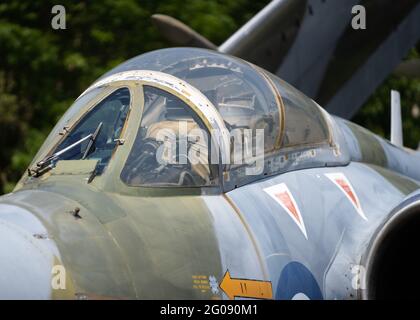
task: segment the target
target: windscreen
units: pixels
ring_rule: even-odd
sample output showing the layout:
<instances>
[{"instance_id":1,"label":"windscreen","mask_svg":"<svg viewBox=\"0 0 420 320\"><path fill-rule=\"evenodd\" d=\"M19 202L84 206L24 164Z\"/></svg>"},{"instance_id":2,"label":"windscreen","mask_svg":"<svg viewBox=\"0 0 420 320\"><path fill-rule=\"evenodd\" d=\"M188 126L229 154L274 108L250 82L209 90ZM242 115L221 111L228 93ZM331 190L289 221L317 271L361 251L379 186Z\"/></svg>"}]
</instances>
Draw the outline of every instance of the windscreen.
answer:
<instances>
[{"instance_id":1,"label":"windscreen","mask_svg":"<svg viewBox=\"0 0 420 320\"><path fill-rule=\"evenodd\" d=\"M115 91L99 103L80 119L78 123L73 127L54 151L54 154L61 153L54 161L92 159L98 160L98 164L97 173L101 173L107 165L117 144L117 140L120 136L127 118L130 106L130 93L128 88L122 88Z\"/></svg>"},{"instance_id":2,"label":"windscreen","mask_svg":"<svg viewBox=\"0 0 420 320\"><path fill-rule=\"evenodd\" d=\"M217 184L217 166L210 165L210 153L208 132L200 119L185 102L178 97L164 90L151 86L143 86L144 104L142 119L137 135L128 158L121 174L121 180L130 186L167 186L190 187L211 186Z\"/></svg>"}]
</instances>

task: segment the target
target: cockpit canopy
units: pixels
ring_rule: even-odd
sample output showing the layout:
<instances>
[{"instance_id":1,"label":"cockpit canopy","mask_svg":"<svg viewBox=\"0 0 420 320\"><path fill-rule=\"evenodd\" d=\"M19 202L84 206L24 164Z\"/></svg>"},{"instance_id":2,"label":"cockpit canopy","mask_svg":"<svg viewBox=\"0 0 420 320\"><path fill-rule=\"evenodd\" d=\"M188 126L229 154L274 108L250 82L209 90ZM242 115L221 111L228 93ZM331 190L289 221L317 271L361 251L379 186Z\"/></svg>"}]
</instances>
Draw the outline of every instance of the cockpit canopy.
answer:
<instances>
[{"instance_id":1,"label":"cockpit canopy","mask_svg":"<svg viewBox=\"0 0 420 320\"><path fill-rule=\"evenodd\" d=\"M300 92L277 77L266 71L241 59L208 50L192 48L174 48L150 52L127 61L104 75L101 79L120 72L134 70L153 70L169 74L185 81L201 91L217 109L227 124L228 129L237 128L247 128L252 129L263 128L265 135L265 149L269 150L275 148L317 143L329 140L328 127L320 109L313 101Z\"/></svg>"},{"instance_id":2,"label":"cockpit canopy","mask_svg":"<svg viewBox=\"0 0 420 320\"><path fill-rule=\"evenodd\" d=\"M52 132L38 155L45 154L45 150L49 148L46 159L52 163L65 160L98 159L97 174L102 174L106 169L122 137L123 130L132 119L133 109L140 114L140 122L135 125L134 139L128 144L131 149L119 174L122 181L129 186L211 186L220 184L220 180L240 179L245 175L263 175L275 173L276 168L263 166L262 170L251 173L243 170L262 158L263 162L290 148L301 148L328 143L331 139L328 125L323 112L313 101L277 77L243 60L204 49L175 48L155 51L133 58L115 68L103 76L79 97ZM220 138L214 139L215 122L229 152L227 157L220 156ZM51 142L57 140L57 135L62 136L52 149ZM171 139L175 142L168 149L166 142Z\"/></svg>"}]
</instances>

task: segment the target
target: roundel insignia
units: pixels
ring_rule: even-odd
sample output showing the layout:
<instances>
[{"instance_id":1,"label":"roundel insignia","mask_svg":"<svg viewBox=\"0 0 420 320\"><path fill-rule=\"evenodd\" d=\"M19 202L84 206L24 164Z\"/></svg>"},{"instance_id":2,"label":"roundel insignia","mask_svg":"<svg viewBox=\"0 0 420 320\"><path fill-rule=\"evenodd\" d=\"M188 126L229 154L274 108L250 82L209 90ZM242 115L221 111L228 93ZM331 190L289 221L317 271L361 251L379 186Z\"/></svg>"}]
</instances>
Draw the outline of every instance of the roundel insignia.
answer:
<instances>
[{"instance_id":1,"label":"roundel insignia","mask_svg":"<svg viewBox=\"0 0 420 320\"><path fill-rule=\"evenodd\" d=\"M291 262L285 266L281 273L278 283L275 298L277 300L323 300L322 293L316 280L310 271L302 264L298 262Z\"/></svg>"}]
</instances>

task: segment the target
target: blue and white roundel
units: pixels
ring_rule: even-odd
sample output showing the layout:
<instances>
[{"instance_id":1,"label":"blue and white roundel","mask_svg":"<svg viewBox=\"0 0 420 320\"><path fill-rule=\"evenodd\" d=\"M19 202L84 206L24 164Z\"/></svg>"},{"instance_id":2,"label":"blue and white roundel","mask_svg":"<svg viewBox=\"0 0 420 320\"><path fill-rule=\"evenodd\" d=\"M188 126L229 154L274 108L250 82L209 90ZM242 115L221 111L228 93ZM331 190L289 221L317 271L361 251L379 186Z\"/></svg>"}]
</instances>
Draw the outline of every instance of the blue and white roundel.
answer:
<instances>
[{"instance_id":1,"label":"blue and white roundel","mask_svg":"<svg viewBox=\"0 0 420 320\"><path fill-rule=\"evenodd\" d=\"M291 262L284 267L280 276L275 297L276 300L322 300L323 298L320 288L316 280L310 271L302 264L298 262Z\"/></svg>"}]
</instances>

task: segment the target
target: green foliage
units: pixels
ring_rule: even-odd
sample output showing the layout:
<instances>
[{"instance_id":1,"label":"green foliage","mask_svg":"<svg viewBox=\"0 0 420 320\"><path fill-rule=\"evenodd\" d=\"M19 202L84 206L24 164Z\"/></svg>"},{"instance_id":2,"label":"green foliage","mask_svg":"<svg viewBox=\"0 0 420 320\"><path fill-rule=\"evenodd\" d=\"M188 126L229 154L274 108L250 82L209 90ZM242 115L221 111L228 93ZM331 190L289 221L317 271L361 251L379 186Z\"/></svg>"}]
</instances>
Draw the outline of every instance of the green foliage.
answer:
<instances>
[{"instance_id":1,"label":"green foliage","mask_svg":"<svg viewBox=\"0 0 420 320\"><path fill-rule=\"evenodd\" d=\"M389 139L390 135L390 121L391 89L399 91L401 95L401 100L404 140L404 145L411 148L415 149L419 146L420 140L420 117L419 113L420 97L420 79L391 75L375 92L366 103L359 111L353 119L353 121L384 137ZM414 48L407 57L408 59L420 57L418 49Z\"/></svg>"}]
</instances>

